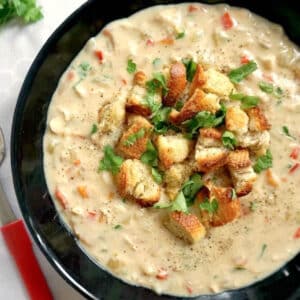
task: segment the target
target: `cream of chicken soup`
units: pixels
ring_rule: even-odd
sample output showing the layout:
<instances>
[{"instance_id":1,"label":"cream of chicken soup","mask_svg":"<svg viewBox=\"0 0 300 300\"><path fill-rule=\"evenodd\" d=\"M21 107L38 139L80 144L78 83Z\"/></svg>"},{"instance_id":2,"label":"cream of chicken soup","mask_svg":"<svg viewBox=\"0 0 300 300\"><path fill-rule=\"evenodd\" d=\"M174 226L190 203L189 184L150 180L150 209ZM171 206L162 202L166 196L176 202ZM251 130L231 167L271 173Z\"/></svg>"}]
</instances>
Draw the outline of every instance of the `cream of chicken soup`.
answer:
<instances>
[{"instance_id":1,"label":"cream of chicken soup","mask_svg":"<svg viewBox=\"0 0 300 300\"><path fill-rule=\"evenodd\" d=\"M105 269L129 283L148 287L159 293L188 296L218 292L247 285L272 273L298 253L300 246L300 205L299 201L300 155L300 133L298 124L300 115L300 56L298 47L289 41L281 27L253 14L247 10L226 5L205 5L196 3L150 7L127 18L109 23L97 36L90 39L62 76L49 107L46 132L44 138L44 167L48 186L58 210L86 251Z\"/></svg>"}]
</instances>

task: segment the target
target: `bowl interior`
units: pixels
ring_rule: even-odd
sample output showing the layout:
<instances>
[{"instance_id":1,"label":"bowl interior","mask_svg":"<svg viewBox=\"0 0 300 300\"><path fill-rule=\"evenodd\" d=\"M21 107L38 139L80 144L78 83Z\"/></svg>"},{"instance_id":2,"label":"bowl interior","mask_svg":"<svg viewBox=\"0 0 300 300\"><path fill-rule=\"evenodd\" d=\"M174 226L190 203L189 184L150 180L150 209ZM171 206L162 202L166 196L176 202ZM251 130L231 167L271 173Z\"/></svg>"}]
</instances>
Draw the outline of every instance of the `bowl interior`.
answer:
<instances>
[{"instance_id":1,"label":"bowl interior","mask_svg":"<svg viewBox=\"0 0 300 300\"><path fill-rule=\"evenodd\" d=\"M33 237L50 262L59 272L63 277L84 295L92 299L141 299L145 300L166 299L176 299L168 296L158 296L148 289L128 285L105 272L86 255L77 243L75 238L67 229L61 221L50 197L45 180L43 169L42 141L45 128L48 106L59 79L66 68L88 39L99 32L104 25L112 20L127 16L138 10L152 5L170 3L171 1L141 0L111 1L104 6L102 1L89 1L65 21L50 38L38 55L28 73L19 97L14 116L11 145L12 171L14 175L14 184L18 199L24 218ZM226 292L213 296L201 296L196 299L286 299L290 296L300 295L300 291L296 292L300 281L300 254L283 268L268 278L244 288ZM272 1L272 5L266 9L264 1L227 1L229 4L246 7L274 21L283 25L290 38L300 45L300 14L294 1ZM202 1L208 3L214 3L223 1ZM173 4L182 1L172 1Z\"/></svg>"}]
</instances>

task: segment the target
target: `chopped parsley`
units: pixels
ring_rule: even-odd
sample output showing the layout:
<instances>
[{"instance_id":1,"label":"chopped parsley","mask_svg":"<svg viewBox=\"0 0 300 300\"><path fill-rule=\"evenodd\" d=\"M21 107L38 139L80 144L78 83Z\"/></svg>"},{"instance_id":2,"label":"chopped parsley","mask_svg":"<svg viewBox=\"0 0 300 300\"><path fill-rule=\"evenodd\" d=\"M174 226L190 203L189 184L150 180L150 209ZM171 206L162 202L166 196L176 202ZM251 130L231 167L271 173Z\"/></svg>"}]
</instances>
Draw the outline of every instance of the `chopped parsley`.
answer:
<instances>
[{"instance_id":1,"label":"chopped parsley","mask_svg":"<svg viewBox=\"0 0 300 300\"><path fill-rule=\"evenodd\" d=\"M176 35L176 39L181 39L185 37L185 32L183 31L181 32L180 32Z\"/></svg>"},{"instance_id":2,"label":"chopped parsley","mask_svg":"<svg viewBox=\"0 0 300 300\"><path fill-rule=\"evenodd\" d=\"M232 82L236 84L240 82L257 69L257 64L253 61L248 62L250 63L245 64L240 67L236 69L231 70L228 76L231 81Z\"/></svg>"},{"instance_id":3,"label":"chopped parsley","mask_svg":"<svg viewBox=\"0 0 300 300\"><path fill-rule=\"evenodd\" d=\"M133 74L136 70L136 64L132 61L134 60L130 59L127 61L127 71L129 74Z\"/></svg>"},{"instance_id":4,"label":"chopped parsley","mask_svg":"<svg viewBox=\"0 0 300 300\"><path fill-rule=\"evenodd\" d=\"M192 205L194 203L195 197L197 193L201 188L203 185L202 179L200 174L196 173L190 177L188 181L185 182L181 189L183 193L186 200L188 206Z\"/></svg>"},{"instance_id":5,"label":"chopped parsley","mask_svg":"<svg viewBox=\"0 0 300 300\"><path fill-rule=\"evenodd\" d=\"M161 62L162 63L160 58L155 58L152 63L155 68L159 68L161 66Z\"/></svg>"},{"instance_id":6,"label":"chopped parsley","mask_svg":"<svg viewBox=\"0 0 300 300\"><path fill-rule=\"evenodd\" d=\"M4 24L11 20L11 19L18 18L24 22L25 23L30 23L35 22L43 18L43 15L41 11L41 7L36 5L36 0L0 0L0 25Z\"/></svg>"},{"instance_id":7,"label":"chopped parsley","mask_svg":"<svg viewBox=\"0 0 300 300\"><path fill-rule=\"evenodd\" d=\"M114 230L115 228L117 230L122 228L122 225L118 224L114 226Z\"/></svg>"},{"instance_id":8,"label":"chopped parsley","mask_svg":"<svg viewBox=\"0 0 300 300\"><path fill-rule=\"evenodd\" d=\"M153 206L156 208L168 208L172 210L170 211L180 211L186 213L188 213L188 209L187 205L186 200L182 191L180 191L174 200L170 203L160 204L158 203Z\"/></svg>"},{"instance_id":9,"label":"chopped parsley","mask_svg":"<svg viewBox=\"0 0 300 300\"><path fill-rule=\"evenodd\" d=\"M146 151L142 154L141 159L142 162L153 167L157 167L158 163L158 153L156 149L150 140L148 140L147 144Z\"/></svg>"},{"instance_id":10,"label":"chopped parsley","mask_svg":"<svg viewBox=\"0 0 300 300\"><path fill-rule=\"evenodd\" d=\"M222 136L222 142L225 147L231 150L233 150L237 144L237 141L234 134L233 133L229 131L225 131Z\"/></svg>"},{"instance_id":11,"label":"chopped parsley","mask_svg":"<svg viewBox=\"0 0 300 300\"><path fill-rule=\"evenodd\" d=\"M284 125L282 128L283 133L287 136L295 140L295 137L290 134L289 129L288 127Z\"/></svg>"},{"instance_id":12,"label":"chopped parsley","mask_svg":"<svg viewBox=\"0 0 300 300\"><path fill-rule=\"evenodd\" d=\"M260 100L260 98L256 96L250 96L246 95L239 93L241 94L232 94L230 95L230 99L234 100L238 100L241 101L241 108L244 109L248 109L257 106Z\"/></svg>"},{"instance_id":13,"label":"chopped parsley","mask_svg":"<svg viewBox=\"0 0 300 300\"><path fill-rule=\"evenodd\" d=\"M272 167L272 164L273 158L271 153L270 150L267 150L266 154L259 157L256 161L253 167L253 168L256 173L260 173L264 170L268 169Z\"/></svg>"},{"instance_id":14,"label":"chopped parsley","mask_svg":"<svg viewBox=\"0 0 300 300\"><path fill-rule=\"evenodd\" d=\"M249 207L251 211L255 211L257 208L257 206L255 202L251 201L250 204L250 206Z\"/></svg>"},{"instance_id":15,"label":"chopped parsley","mask_svg":"<svg viewBox=\"0 0 300 300\"><path fill-rule=\"evenodd\" d=\"M144 137L145 133L146 132L144 128L139 129L136 133L131 134L126 140L125 142L124 140L124 145L128 147L132 146L133 145L137 142L137 140L143 137Z\"/></svg>"},{"instance_id":16,"label":"chopped parsley","mask_svg":"<svg viewBox=\"0 0 300 300\"><path fill-rule=\"evenodd\" d=\"M99 165L98 172L105 170L109 171L113 174L117 174L119 171L120 167L124 160L123 159L123 158L115 154L113 149L111 146L107 145L104 148L104 156L100 161Z\"/></svg>"},{"instance_id":17,"label":"chopped parsley","mask_svg":"<svg viewBox=\"0 0 300 300\"><path fill-rule=\"evenodd\" d=\"M271 83L266 82L262 81L258 84L260 89L264 92L268 94L273 94L276 98L280 98L282 97L284 93L282 89L279 87L278 86L276 87Z\"/></svg>"},{"instance_id":18,"label":"chopped parsley","mask_svg":"<svg viewBox=\"0 0 300 300\"><path fill-rule=\"evenodd\" d=\"M203 202L199 204L200 209L206 211L211 214L216 213L218 209L218 201L216 199L212 199L211 202L207 197Z\"/></svg>"},{"instance_id":19,"label":"chopped parsley","mask_svg":"<svg viewBox=\"0 0 300 300\"><path fill-rule=\"evenodd\" d=\"M161 184L163 180L163 174L156 168L152 167L151 172L152 176L156 183Z\"/></svg>"},{"instance_id":20,"label":"chopped parsley","mask_svg":"<svg viewBox=\"0 0 300 300\"><path fill-rule=\"evenodd\" d=\"M261 250L259 257L259 259L262 258L267 248L267 245L265 244L263 244Z\"/></svg>"},{"instance_id":21,"label":"chopped parsley","mask_svg":"<svg viewBox=\"0 0 300 300\"><path fill-rule=\"evenodd\" d=\"M162 134L162 133L166 133L170 126L170 125L168 122L168 118L171 111L171 108L169 107L164 107L160 109L154 114L154 115L151 120L154 126L155 133L156 132Z\"/></svg>"},{"instance_id":22,"label":"chopped parsley","mask_svg":"<svg viewBox=\"0 0 300 300\"><path fill-rule=\"evenodd\" d=\"M77 73L79 77L79 80L75 83L73 87L75 88L78 84L86 78L88 74L91 70L92 69L91 65L87 62L82 62L82 63L78 65L77 69Z\"/></svg>"},{"instance_id":23,"label":"chopped parsley","mask_svg":"<svg viewBox=\"0 0 300 300\"><path fill-rule=\"evenodd\" d=\"M91 135L96 133L98 130L98 128L96 124L94 123L92 126L90 133Z\"/></svg>"},{"instance_id":24,"label":"chopped parsley","mask_svg":"<svg viewBox=\"0 0 300 300\"><path fill-rule=\"evenodd\" d=\"M183 108L184 104L185 103L181 100L180 100L176 102L175 107L176 110L179 111Z\"/></svg>"},{"instance_id":25,"label":"chopped parsley","mask_svg":"<svg viewBox=\"0 0 300 300\"><path fill-rule=\"evenodd\" d=\"M280 98L283 96L284 92L282 89L283 88L277 87L274 89L274 93L273 93L275 97Z\"/></svg>"},{"instance_id":26,"label":"chopped parsley","mask_svg":"<svg viewBox=\"0 0 300 300\"><path fill-rule=\"evenodd\" d=\"M191 82L192 82L193 79L197 68L197 66L196 62L193 61L193 59L183 59L182 61L185 66L186 70L186 76L188 81Z\"/></svg>"}]
</instances>

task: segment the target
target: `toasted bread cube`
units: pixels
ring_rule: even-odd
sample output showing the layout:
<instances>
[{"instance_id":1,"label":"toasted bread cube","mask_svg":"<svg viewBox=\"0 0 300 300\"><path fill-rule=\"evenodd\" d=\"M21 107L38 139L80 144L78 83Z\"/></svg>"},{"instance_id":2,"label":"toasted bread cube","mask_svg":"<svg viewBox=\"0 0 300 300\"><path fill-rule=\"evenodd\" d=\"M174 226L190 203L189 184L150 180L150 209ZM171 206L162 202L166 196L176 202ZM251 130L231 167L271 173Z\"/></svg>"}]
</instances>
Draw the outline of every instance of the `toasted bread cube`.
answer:
<instances>
[{"instance_id":1,"label":"toasted bread cube","mask_svg":"<svg viewBox=\"0 0 300 300\"><path fill-rule=\"evenodd\" d=\"M205 228L194 214L186 214L182 212L178 211L174 211L169 214L167 219L164 225L176 236L192 244L200 240L205 236L206 232Z\"/></svg>"},{"instance_id":2,"label":"toasted bread cube","mask_svg":"<svg viewBox=\"0 0 300 300\"><path fill-rule=\"evenodd\" d=\"M119 194L123 197L129 199L133 199L142 206L145 207L151 206L158 202L160 198L160 188L158 184L153 180L151 173L150 167L144 164L140 161L135 159L128 159L123 162L119 172L116 176L116 183Z\"/></svg>"},{"instance_id":3,"label":"toasted bread cube","mask_svg":"<svg viewBox=\"0 0 300 300\"><path fill-rule=\"evenodd\" d=\"M133 82L135 85L139 85L140 86L145 87L146 81L146 76L144 72L140 71L139 71L135 73L134 76Z\"/></svg>"},{"instance_id":4,"label":"toasted bread cube","mask_svg":"<svg viewBox=\"0 0 300 300\"><path fill-rule=\"evenodd\" d=\"M175 62L177 63L172 64L170 69L170 73L168 83L168 92L166 96L163 100L163 104L167 106L173 106L177 101L185 89L187 83L186 76L186 70L184 65L180 62Z\"/></svg>"},{"instance_id":5,"label":"toasted bread cube","mask_svg":"<svg viewBox=\"0 0 300 300\"><path fill-rule=\"evenodd\" d=\"M227 158L227 165L230 172L235 189L238 196L243 196L251 192L253 185L256 180L257 176L252 167L250 159L248 150L237 150L230 152Z\"/></svg>"},{"instance_id":6,"label":"toasted bread cube","mask_svg":"<svg viewBox=\"0 0 300 300\"><path fill-rule=\"evenodd\" d=\"M176 124L179 124L186 120L193 118L199 111L208 111L212 113L214 113L218 110L220 109L219 99L217 95L211 94L206 94L202 91L200 89L196 89L194 93L188 100L184 105L180 112L174 116L172 115L169 119Z\"/></svg>"},{"instance_id":7,"label":"toasted bread cube","mask_svg":"<svg viewBox=\"0 0 300 300\"><path fill-rule=\"evenodd\" d=\"M227 109L226 118L225 116L226 129L235 133L239 134L243 134L247 132L248 130L248 123L249 119L246 113L237 106L232 106Z\"/></svg>"},{"instance_id":8,"label":"toasted bread cube","mask_svg":"<svg viewBox=\"0 0 300 300\"><path fill-rule=\"evenodd\" d=\"M220 96L229 96L234 89L233 85L227 76L211 68L206 71L205 72L206 81L202 87L203 90L208 93L212 93L217 95Z\"/></svg>"},{"instance_id":9,"label":"toasted bread cube","mask_svg":"<svg viewBox=\"0 0 300 300\"><path fill-rule=\"evenodd\" d=\"M165 173L164 179L165 185L165 190L170 200L174 200L181 188L184 183L188 179L192 172L192 170L191 166L187 163L185 164L175 164L170 167Z\"/></svg>"},{"instance_id":10,"label":"toasted bread cube","mask_svg":"<svg viewBox=\"0 0 300 300\"><path fill-rule=\"evenodd\" d=\"M147 92L145 87L138 85L134 85L127 99L126 106L126 111L132 113L138 114L146 117L151 115L151 110L144 102Z\"/></svg>"},{"instance_id":11,"label":"toasted bread cube","mask_svg":"<svg viewBox=\"0 0 300 300\"><path fill-rule=\"evenodd\" d=\"M218 147L222 146L221 137L222 139L222 133L220 130L213 128L202 128L201 130L200 128L199 142L202 146L207 147Z\"/></svg>"},{"instance_id":12,"label":"toasted bread cube","mask_svg":"<svg viewBox=\"0 0 300 300\"><path fill-rule=\"evenodd\" d=\"M206 77L203 69L201 65L199 64L198 63L196 70L193 80L191 84L189 93L190 97L194 93L196 89L200 88L204 85L206 81Z\"/></svg>"},{"instance_id":13,"label":"toasted bread cube","mask_svg":"<svg viewBox=\"0 0 300 300\"><path fill-rule=\"evenodd\" d=\"M169 168L172 164L177 163L183 162L188 156L191 150L193 142L187 139L181 134L172 135L168 136L159 135L156 141L158 151L158 155L161 162L164 168Z\"/></svg>"},{"instance_id":14,"label":"toasted bread cube","mask_svg":"<svg viewBox=\"0 0 300 300\"><path fill-rule=\"evenodd\" d=\"M118 151L125 157L135 159L140 159L141 155L146 151L147 143L151 135L151 131L153 126L148 122L148 120L140 116L135 116L130 118L128 122L129 126L127 130L123 132L123 134L117 146ZM129 140L136 135L138 134L142 135L140 137L136 138L136 140L132 142Z\"/></svg>"},{"instance_id":15,"label":"toasted bread cube","mask_svg":"<svg viewBox=\"0 0 300 300\"><path fill-rule=\"evenodd\" d=\"M252 131L256 131L260 132L271 129L270 128L270 125L266 117L262 111L259 107L254 107L247 110L247 113L249 117L249 130Z\"/></svg>"},{"instance_id":16,"label":"toasted bread cube","mask_svg":"<svg viewBox=\"0 0 300 300\"><path fill-rule=\"evenodd\" d=\"M201 172L207 172L215 170L225 165L228 152L225 148L213 147L207 148L201 147L197 147L196 150L195 154L195 158L197 166L197 170Z\"/></svg>"},{"instance_id":17,"label":"toasted bread cube","mask_svg":"<svg viewBox=\"0 0 300 300\"><path fill-rule=\"evenodd\" d=\"M265 155L266 152L270 145L270 134L267 130L262 132L247 132L246 134L242 135L238 135L236 136L238 145L241 147L245 148L249 148L251 152L253 152L258 156Z\"/></svg>"},{"instance_id":18,"label":"toasted bread cube","mask_svg":"<svg viewBox=\"0 0 300 300\"><path fill-rule=\"evenodd\" d=\"M210 199L210 201L217 201L218 205L216 212L210 214L208 211L200 209L201 220L206 226L210 225L215 227L216 226L222 226L234 220L240 216L242 212L240 200L238 199L232 199L232 187L219 187L213 186L208 189L203 188L197 195L197 204L199 204Z\"/></svg>"}]
</instances>

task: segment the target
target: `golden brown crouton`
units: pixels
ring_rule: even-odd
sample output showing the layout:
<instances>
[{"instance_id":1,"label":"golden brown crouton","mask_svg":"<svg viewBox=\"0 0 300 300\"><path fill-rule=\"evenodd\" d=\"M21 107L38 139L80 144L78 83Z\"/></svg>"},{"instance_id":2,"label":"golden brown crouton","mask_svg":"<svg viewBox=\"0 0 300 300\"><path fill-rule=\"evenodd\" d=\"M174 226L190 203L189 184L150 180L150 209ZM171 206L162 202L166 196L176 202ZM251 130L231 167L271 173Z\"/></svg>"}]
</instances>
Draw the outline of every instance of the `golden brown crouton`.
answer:
<instances>
[{"instance_id":1,"label":"golden brown crouton","mask_svg":"<svg viewBox=\"0 0 300 300\"><path fill-rule=\"evenodd\" d=\"M247 113L249 117L249 127L250 131L257 131L261 132L265 130L269 130L271 126L270 125L266 117L262 111L259 107L254 107L247 110Z\"/></svg>"},{"instance_id":2,"label":"golden brown crouton","mask_svg":"<svg viewBox=\"0 0 300 300\"><path fill-rule=\"evenodd\" d=\"M172 64L170 69L170 73L168 83L168 92L166 96L163 100L163 104L167 106L173 106L177 101L180 96L183 92L186 86L187 81L186 78L186 70L184 65L180 62L175 62L177 63Z\"/></svg>"},{"instance_id":3,"label":"golden brown crouton","mask_svg":"<svg viewBox=\"0 0 300 300\"><path fill-rule=\"evenodd\" d=\"M174 199L177 195L183 184L189 177L192 173L192 169L189 163L184 163L186 164L181 163L183 164L175 164L170 167L165 173L164 179L166 192L170 200L175 200Z\"/></svg>"},{"instance_id":4,"label":"golden brown crouton","mask_svg":"<svg viewBox=\"0 0 300 300\"><path fill-rule=\"evenodd\" d=\"M270 145L270 133L267 131L263 131L261 132L247 132L246 134L240 135L236 135L237 142L239 146L245 148L249 148L251 152L255 153L258 156L265 155L266 152Z\"/></svg>"},{"instance_id":5,"label":"golden brown crouton","mask_svg":"<svg viewBox=\"0 0 300 300\"><path fill-rule=\"evenodd\" d=\"M209 69L203 73L205 73L206 80L202 88L205 92L215 94L219 96L229 96L234 89L233 85L227 76L213 69Z\"/></svg>"},{"instance_id":6,"label":"golden brown crouton","mask_svg":"<svg viewBox=\"0 0 300 300\"><path fill-rule=\"evenodd\" d=\"M236 192L238 196L243 196L251 192L253 185L256 180L257 176L252 167L250 159L248 150L237 150L230 152L227 158L227 165L231 175Z\"/></svg>"},{"instance_id":7,"label":"golden brown crouton","mask_svg":"<svg viewBox=\"0 0 300 300\"><path fill-rule=\"evenodd\" d=\"M192 147L193 142L187 139L181 134L177 134L175 135L171 135L167 136L159 135L156 140L156 144L159 158L164 168L169 168L172 164L181 162L185 160L188 156Z\"/></svg>"},{"instance_id":8,"label":"golden brown crouton","mask_svg":"<svg viewBox=\"0 0 300 300\"><path fill-rule=\"evenodd\" d=\"M144 207L151 206L160 200L160 188L158 184L153 180L151 173L150 167L144 164L140 161L135 159L134 160L128 159L123 162L119 172L116 176L116 183L118 191L121 196L122 197L135 200L139 204Z\"/></svg>"},{"instance_id":9,"label":"golden brown crouton","mask_svg":"<svg viewBox=\"0 0 300 300\"><path fill-rule=\"evenodd\" d=\"M186 214L182 212L178 211L174 211L169 214L167 219L164 225L176 236L192 244L198 241L204 237L206 233L205 227L201 224L198 218L193 214Z\"/></svg>"},{"instance_id":10,"label":"golden brown crouton","mask_svg":"<svg viewBox=\"0 0 300 300\"><path fill-rule=\"evenodd\" d=\"M206 94L202 91L200 89L196 89L194 93L188 100L184 105L180 112L177 114L173 116L173 115L170 116L170 120L175 124L179 124L186 120L190 119L196 115L199 111L208 111L212 113L214 113L218 110L220 109L219 99L216 95L212 94Z\"/></svg>"},{"instance_id":11,"label":"golden brown crouton","mask_svg":"<svg viewBox=\"0 0 300 300\"><path fill-rule=\"evenodd\" d=\"M213 128L204 128L200 129L199 141L202 146L207 147L217 147L222 146L221 140L222 136L222 132L220 130Z\"/></svg>"},{"instance_id":12,"label":"golden brown crouton","mask_svg":"<svg viewBox=\"0 0 300 300\"><path fill-rule=\"evenodd\" d=\"M203 69L201 65L199 64L198 63L196 70L193 80L191 84L189 94L190 96L193 95L193 94L197 88L201 88L205 83L206 81L206 77Z\"/></svg>"},{"instance_id":13,"label":"golden brown crouton","mask_svg":"<svg viewBox=\"0 0 300 300\"><path fill-rule=\"evenodd\" d=\"M246 113L237 106L232 106L227 109L226 118L225 116L226 129L234 132L240 134L246 133L248 130L248 123L249 119Z\"/></svg>"},{"instance_id":14,"label":"golden brown crouton","mask_svg":"<svg viewBox=\"0 0 300 300\"><path fill-rule=\"evenodd\" d=\"M130 118L128 122L129 126L127 130L123 132L123 134L117 146L118 152L120 152L123 156L127 158L140 159L141 155L146 151L147 142L151 134L152 126L148 121L148 120L140 116L134 116L134 118Z\"/></svg>"},{"instance_id":15,"label":"golden brown crouton","mask_svg":"<svg viewBox=\"0 0 300 300\"><path fill-rule=\"evenodd\" d=\"M232 194L233 196L233 190L230 186L225 188L221 187L212 186L209 190L204 188L197 194L197 204L201 204L205 201L211 201L209 202L216 201L217 203L217 207L216 211L211 213L204 209L200 209L201 219L206 225L217 226L221 226L233 221L236 218L240 217L242 211L241 208L241 204L239 199L233 199Z\"/></svg>"},{"instance_id":16,"label":"golden brown crouton","mask_svg":"<svg viewBox=\"0 0 300 300\"><path fill-rule=\"evenodd\" d=\"M133 80L134 84L139 85L143 87L145 86L146 80L146 76L144 72L140 71L139 71L134 74L134 78Z\"/></svg>"}]
</instances>

